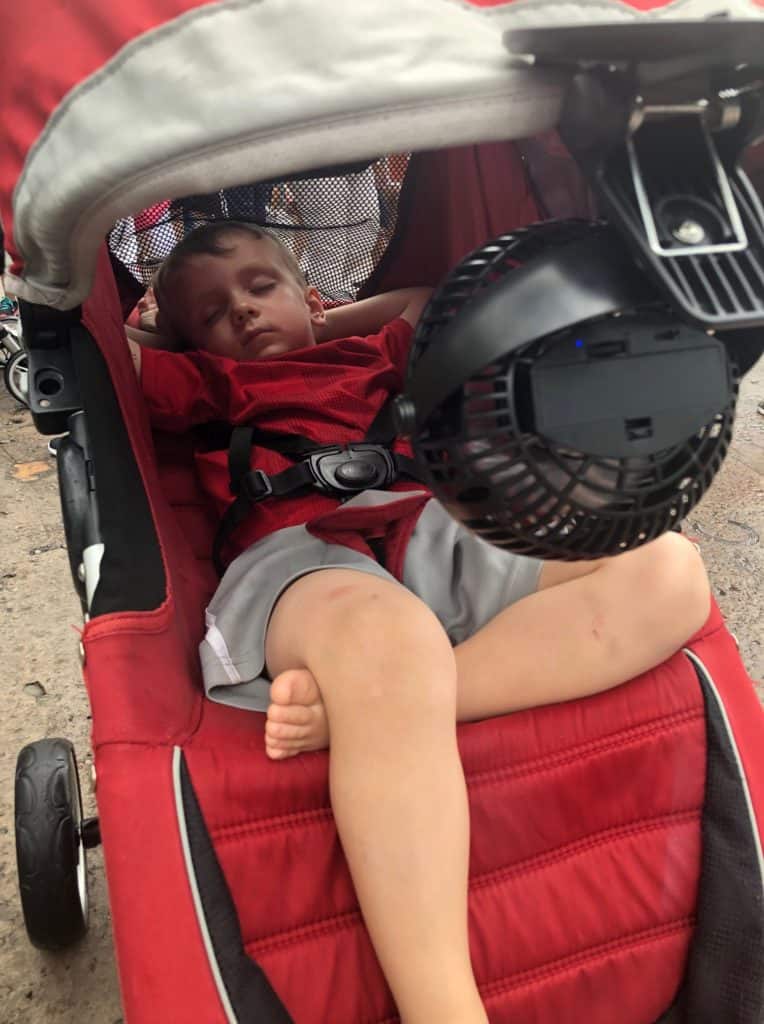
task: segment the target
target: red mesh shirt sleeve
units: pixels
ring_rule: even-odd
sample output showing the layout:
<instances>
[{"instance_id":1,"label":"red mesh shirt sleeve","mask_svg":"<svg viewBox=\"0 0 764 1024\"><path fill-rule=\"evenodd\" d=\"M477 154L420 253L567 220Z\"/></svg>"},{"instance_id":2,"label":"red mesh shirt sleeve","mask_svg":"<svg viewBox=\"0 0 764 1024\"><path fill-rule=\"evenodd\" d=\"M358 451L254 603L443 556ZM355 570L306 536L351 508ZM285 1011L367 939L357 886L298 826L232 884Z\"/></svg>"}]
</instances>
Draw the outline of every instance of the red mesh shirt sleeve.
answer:
<instances>
[{"instance_id":1,"label":"red mesh shirt sleeve","mask_svg":"<svg viewBox=\"0 0 764 1024\"><path fill-rule=\"evenodd\" d=\"M181 433L196 424L223 418L227 416L229 388L225 374L210 360L202 361L194 354L143 348L141 352L140 385L149 410L153 427L175 433Z\"/></svg>"},{"instance_id":2,"label":"red mesh shirt sleeve","mask_svg":"<svg viewBox=\"0 0 764 1024\"><path fill-rule=\"evenodd\" d=\"M386 325L380 335L382 345L388 354L390 360L397 369L400 375L399 387L403 388L407 367L409 353L413 337L413 328L407 321L400 317Z\"/></svg>"}]
</instances>

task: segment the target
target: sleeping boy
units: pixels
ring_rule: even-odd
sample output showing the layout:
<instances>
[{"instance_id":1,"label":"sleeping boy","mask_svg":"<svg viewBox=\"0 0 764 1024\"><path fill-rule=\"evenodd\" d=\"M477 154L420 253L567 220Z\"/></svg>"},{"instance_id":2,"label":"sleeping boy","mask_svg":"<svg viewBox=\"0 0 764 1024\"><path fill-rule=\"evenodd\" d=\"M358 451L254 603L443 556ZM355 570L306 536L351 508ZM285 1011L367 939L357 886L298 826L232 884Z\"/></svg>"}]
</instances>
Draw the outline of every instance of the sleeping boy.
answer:
<instances>
[{"instance_id":1,"label":"sleeping boy","mask_svg":"<svg viewBox=\"0 0 764 1024\"><path fill-rule=\"evenodd\" d=\"M569 563L543 562L495 549L454 522L419 482L400 479L387 490L367 490L346 501L315 489L259 502L231 539L232 559L209 607L201 657L208 694L265 711L265 750L274 760L328 747L332 808L369 933L405 1024L487 1022L470 963L467 934L468 813L465 782L456 744L456 723L586 696L620 684L668 658L703 624L709 612L710 590L699 554L674 532L612 559ZM129 341L153 425L176 433L213 420L305 436L319 444L359 442L386 401L402 389L412 334L430 291L411 287L325 311L317 290L307 285L292 255L263 229L233 222L199 228L178 245L156 275L157 330L181 351L151 350ZM200 480L220 515L231 502L225 451L196 452ZM285 455L256 446L251 465L271 475L293 465Z\"/></svg>"}]
</instances>

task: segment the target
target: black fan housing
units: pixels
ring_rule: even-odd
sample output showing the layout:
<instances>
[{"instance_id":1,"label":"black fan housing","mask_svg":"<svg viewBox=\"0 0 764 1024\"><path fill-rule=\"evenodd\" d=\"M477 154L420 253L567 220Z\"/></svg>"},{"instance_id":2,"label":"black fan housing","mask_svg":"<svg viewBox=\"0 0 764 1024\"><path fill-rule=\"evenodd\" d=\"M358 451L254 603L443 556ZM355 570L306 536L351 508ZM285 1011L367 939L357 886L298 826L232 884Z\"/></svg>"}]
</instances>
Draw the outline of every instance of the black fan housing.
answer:
<instances>
[{"instance_id":1,"label":"black fan housing","mask_svg":"<svg viewBox=\"0 0 764 1024\"><path fill-rule=\"evenodd\" d=\"M500 238L469 255L434 295L417 331L410 361L407 395L399 406L401 423L409 422L415 453L435 494L455 517L486 540L502 548L537 557L572 560L610 556L645 543L678 523L702 497L721 464L730 443L737 383L724 343L679 319L635 265L619 238L609 228L578 222L557 222L535 226Z\"/></svg>"}]
</instances>

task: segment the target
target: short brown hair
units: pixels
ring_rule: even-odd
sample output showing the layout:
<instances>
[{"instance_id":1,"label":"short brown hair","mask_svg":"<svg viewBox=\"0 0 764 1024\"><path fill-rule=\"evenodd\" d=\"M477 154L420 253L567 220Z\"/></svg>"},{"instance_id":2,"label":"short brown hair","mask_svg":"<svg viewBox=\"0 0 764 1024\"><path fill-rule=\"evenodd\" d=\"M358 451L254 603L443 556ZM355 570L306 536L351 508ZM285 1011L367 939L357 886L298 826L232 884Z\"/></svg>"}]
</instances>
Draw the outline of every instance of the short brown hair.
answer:
<instances>
[{"instance_id":1,"label":"short brown hair","mask_svg":"<svg viewBox=\"0 0 764 1024\"><path fill-rule=\"evenodd\" d=\"M222 255L229 251L229 247L225 244L225 239L233 234L246 235L259 239L267 239L275 246L288 272L302 287L306 286L306 280L294 255L271 231L256 224L243 221L219 221L200 226L183 238L155 272L152 284L157 305L161 310L162 298L166 296L169 283L172 277L188 263L189 259L195 255Z\"/></svg>"}]
</instances>

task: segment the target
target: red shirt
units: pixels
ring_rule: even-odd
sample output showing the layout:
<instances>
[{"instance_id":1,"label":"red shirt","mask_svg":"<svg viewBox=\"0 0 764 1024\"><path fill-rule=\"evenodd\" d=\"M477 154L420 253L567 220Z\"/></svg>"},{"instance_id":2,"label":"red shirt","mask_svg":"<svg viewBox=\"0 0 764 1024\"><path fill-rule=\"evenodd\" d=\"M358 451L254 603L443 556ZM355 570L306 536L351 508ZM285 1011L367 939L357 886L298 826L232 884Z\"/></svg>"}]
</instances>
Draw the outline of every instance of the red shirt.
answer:
<instances>
[{"instance_id":1,"label":"red shirt","mask_svg":"<svg viewBox=\"0 0 764 1024\"><path fill-rule=\"evenodd\" d=\"M411 325L399 317L376 335L338 339L263 360L240 362L198 351L178 353L144 348L141 353L141 385L154 427L178 434L196 425L218 420L277 432L298 434L322 444L362 441L377 412L391 396L402 390L412 333ZM391 490L417 490L420 494L378 509L347 510L347 517L335 514L342 506L338 499L315 490L261 501L237 531L230 546L235 554L278 529L306 523L314 532L368 553L365 543L347 538L339 520L347 520L347 527L378 537L392 521L410 520L411 529L423 505L422 484L400 480ZM220 516L233 499L228 486L227 451L194 452L200 481ZM294 464L289 459L268 449L253 446L250 465L272 475ZM410 455L407 444L397 441L394 450Z\"/></svg>"}]
</instances>

